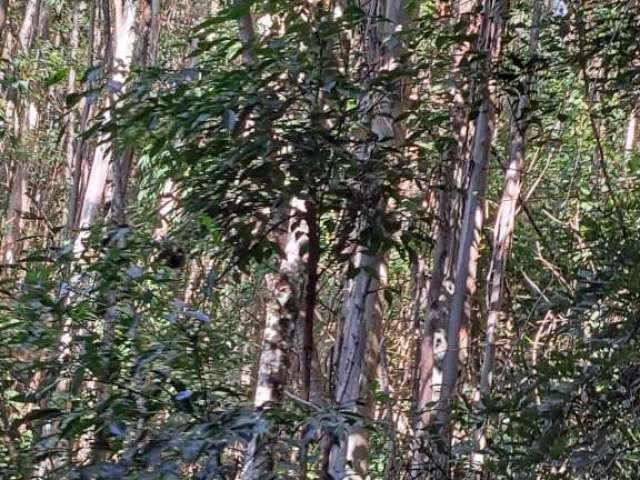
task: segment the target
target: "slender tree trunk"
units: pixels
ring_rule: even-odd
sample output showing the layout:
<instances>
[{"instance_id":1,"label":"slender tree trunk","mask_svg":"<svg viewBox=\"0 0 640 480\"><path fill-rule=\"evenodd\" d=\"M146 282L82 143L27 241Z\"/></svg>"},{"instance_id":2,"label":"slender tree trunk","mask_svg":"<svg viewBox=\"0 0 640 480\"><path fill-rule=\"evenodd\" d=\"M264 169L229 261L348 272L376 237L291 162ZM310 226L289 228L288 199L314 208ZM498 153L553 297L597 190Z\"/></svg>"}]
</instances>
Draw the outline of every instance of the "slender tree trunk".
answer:
<instances>
[{"instance_id":1,"label":"slender tree trunk","mask_svg":"<svg viewBox=\"0 0 640 480\"><path fill-rule=\"evenodd\" d=\"M428 439L430 426L434 418L435 406L439 400L442 381L442 363L446 346L445 334L451 305L451 287L460 237L459 227L464 201L460 193L466 186L469 163L469 139L474 127L469 123L471 79L471 72L463 70L467 64L466 60L473 48L469 41L464 41L453 48L451 81L452 85L450 111L452 120L450 133L452 140L443 157L440 178L441 187L438 196L438 219L434 231L436 243L432 256L431 274L426 297L425 317L420 327L421 337L418 352L416 418L410 466L406 476L410 480L426 478L429 474L431 451ZM467 39L477 35L480 21L476 12L477 0L459 0L456 11L458 27L464 29ZM460 336L466 337L466 322L463 318Z\"/></svg>"},{"instance_id":2,"label":"slender tree trunk","mask_svg":"<svg viewBox=\"0 0 640 480\"><path fill-rule=\"evenodd\" d=\"M2 239L2 244L0 250L2 254L2 263L6 266L14 265L18 259L22 250L21 239L24 224L23 217L24 213L28 210L29 203L29 199L27 195L27 176L23 162L19 159L16 163L10 182L10 191L5 224L6 231Z\"/></svg>"},{"instance_id":3,"label":"slender tree trunk","mask_svg":"<svg viewBox=\"0 0 640 480\"><path fill-rule=\"evenodd\" d=\"M383 303L382 292L386 285L386 261L381 254L373 255L361 246L354 261L354 266L359 272L347 285L347 296L344 302L340 343L336 345L335 376L334 398L339 408L352 409L365 419L371 419L372 409L372 400L368 394L369 381L374 379L379 358L382 332ZM362 425L358 424L349 428L346 437L332 448L329 468L329 472L333 478L364 479L368 469L368 437Z\"/></svg>"},{"instance_id":4,"label":"slender tree trunk","mask_svg":"<svg viewBox=\"0 0 640 480\"><path fill-rule=\"evenodd\" d=\"M387 283L387 255L385 251L372 251L362 245L357 248L352 267L359 273L347 282L339 335L334 351L334 400L340 408L353 410L361 416L363 420L348 428L345 438L340 438L331 449L328 470L332 478L363 479L367 476L369 445L368 436L361 422L372 419L373 403L367 384L375 378L380 356L384 299L383 293ZM384 39L406 26L407 18L406 6L402 0L389 0L377 4L377 11L367 2L360 2L360 7L371 16L363 36L368 70L373 78L380 71L392 71L399 67L400 47L390 48L383 52L380 47ZM386 139L377 144L365 145L358 154L363 166L372 161L371 155L376 153L377 148L393 145L398 146L402 141L402 131L394 120L401 112L402 107L400 81L397 90L384 95L372 95L362 110L368 112L372 106L375 113L370 118L372 132L380 139ZM361 186L366 204L375 206L376 211L367 213L365 222L372 222L371 217L384 216L387 203L378 190L379 186L374 184L365 184ZM372 225L359 225L364 230ZM385 22L377 21L381 17L385 18Z\"/></svg>"},{"instance_id":5,"label":"slender tree trunk","mask_svg":"<svg viewBox=\"0 0 640 480\"><path fill-rule=\"evenodd\" d=\"M637 128L638 119L640 116L640 101L634 107L630 114L629 119L627 126L627 131L625 137L624 152L626 159L630 158L636 148L637 132L638 126Z\"/></svg>"},{"instance_id":6,"label":"slender tree trunk","mask_svg":"<svg viewBox=\"0 0 640 480\"><path fill-rule=\"evenodd\" d=\"M306 206L306 223L308 230L307 277L305 286L304 301L300 322L302 329L302 356L301 366L302 374L302 389L303 397L306 401L317 400L312 398L313 383L319 374L314 368L315 343L313 335L317 293L318 267L320 252L320 240L316 209L313 201L307 201Z\"/></svg>"},{"instance_id":7,"label":"slender tree trunk","mask_svg":"<svg viewBox=\"0 0 640 480\"><path fill-rule=\"evenodd\" d=\"M450 446L450 412L459 373L459 364L460 334L465 313L465 304L470 295L475 289L475 272L477 260L477 253L484 216L484 194L486 186L488 161L493 134L494 106L489 83L492 64L498 59L501 43L503 7L502 0L486 0L484 4L482 29L480 33L479 50L487 56L480 69L481 79L477 87L480 103L476 120L471 169L461 231L459 251L455 272L455 283L446 337L447 345L443 363L443 374L440 398L438 404L437 420L440 431L438 440L439 444L436 461L440 463L438 471L443 475L448 475L448 453Z\"/></svg>"},{"instance_id":8,"label":"slender tree trunk","mask_svg":"<svg viewBox=\"0 0 640 480\"><path fill-rule=\"evenodd\" d=\"M65 221L66 231L64 236L68 239L72 238L72 231L76 214L76 210L80 176L75 174L80 171L80 166L76 164L76 156L75 152L79 151L81 143L76 137L76 126L78 119L78 113L76 108L72 107L69 111L68 119L66 152L67 164L67 177L69 197L66 223ZM70 67L67 88L67 94L72 96L76 91L76 85L77 75L75 64L80 38L80 21L86 7L86 2L80 0L74 5L72 19L72 28L69 39L70 53Z\"/></svg>"},{"instance_id":9,"label":"slender tree trunk","mask_svg":"<svg viewBox=\"0 0 640 480\"><path fill-rule=\"evenodd\" d=\"M134 28L136 16L136 10L133 0L112 0L114 13L113 34L109 48L106 57L111 56L110 68L110 76L108 82L108 88L115 93L109 100L105 115L105 121L110 120L110 110L114 105L122 91L132 63L136 37ZM79 233L76 238L74 251L77 255L84 250L83 241L87 236L88 230L93 224L105 198L107 182L114 144L105 136L100 136L94 152L89 178L80 210L78 225ZM114 218L117 222L124 217L124 184L128 181L127 174L121 167L121 162L117 162L113 169L114 193L112 200Z\"/></svg>"},{"instance_id":10,"label":"slender tree trunk","mask_svg":"<svg viewBox=\"0 0 640 480\"><path fill-rule=\"evenodd\" d=\"M21 241L24 227L23 215L30 209L30 201L28 195L28 178L27 161L19 151L17 157L13 159L13 170L9 186L9 201L7 207L4 230L0 244L0 258L3 264L11 265L16 262L24 246ZM35 103L21 98L17 90L11 88L6 91L6 99L5 124L11 126L13 135L19 144L26 147L30 136L37 126L39 118L39 112ZM25 6L24 15L18 35L18 48L21 53L25 53L30 50L38 23L38 14L40 5L38 0L28 0Z\"/></svg>"},{"instance_id":11,"label":"slender tree trunk","mask_svg":"<svg viewBox=\"0 0 640 480\"><path fill-rule=\"evenodd\" d=\"M8 0L0 0L0 49L2 48L1 45L3 45L5 37L5 29L7 24L8 8Z\"/></svg>"},{"instance_id":12,"label":"slender tree trunk","mask_svg":"<svg viewBox=\"0 0 640 480\"><path fill-rule=\"evenodd\" d=\"M522 90L519 96L512 120L510 161L505 174L503 192L494 227L492 253L490 265L489 298L489 310L486 328L484 353L480 376L479 405L482 409L482 401L490 392L494 366L496 345L495 340L499 320L503 312L504 286L506 270L522 183L522 175L525 158L526 134L529 120L528 115L531 85L533 80L531 71L523 75L521 86ZM531 25L529 63L531 70L537 59L542 0L534 0ZM476 434L477 447L481 452L487 446L482 426ZM480 470L484 462L482 452L474 455L474 462Z\"/></svg>"}]
</instances>

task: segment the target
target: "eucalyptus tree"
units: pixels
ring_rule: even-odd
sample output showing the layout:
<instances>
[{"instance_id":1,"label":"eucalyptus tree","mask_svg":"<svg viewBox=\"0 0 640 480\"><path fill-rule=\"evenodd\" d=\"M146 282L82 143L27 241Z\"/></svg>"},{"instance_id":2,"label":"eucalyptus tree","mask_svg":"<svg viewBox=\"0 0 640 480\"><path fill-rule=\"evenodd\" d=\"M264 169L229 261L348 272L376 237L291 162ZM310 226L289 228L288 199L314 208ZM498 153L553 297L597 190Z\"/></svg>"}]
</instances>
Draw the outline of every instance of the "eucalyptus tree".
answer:
<instances>
[{"instance_id":1,"label":"eucalyptus tree","mask_svg":"<svg viewBox=\"0 0 640 480\"><path fill-rule=\"evenodd\" d=\"M534 1L531 7L531 23L529 41L529 71L525 72L520 83L520 91L512 111L510 156L505 172L504 185L499 208L497 212L493 232L492 252L489 269L490 275L488 286L489 309L486 326L484 353L480 376L478 393L480 402L490 393L496 352L496 340L499 318L503 314L504 288L507 262L522 188L522 174L525 167L526 145L526 138L529 122L530 93L534 86L533 70L538 60L538 48L543 8L542 1ZM481 427L477 435L478 449L485 451L487 444ZM481 454L474 462L482 464Z\"/></svg>"},{"instance_id":2,"label":"eucalyptus tree","mask_svg":"<svg viewBox=\"0 0 640 480\"><path fill-rule=\"evenodd\" d=\"M401 33L408 25L408 14L411 6L406 2L393 0L379 3L374 7L367 1L357 4L364 14L365 29L353 41L359 43L363 53L361 61L363 98L359 108L363 116L362 120L374 140L364 139L357 146L357 157L363 177L357 184L359 203L352 207L360 212L355 228L352 265L354 276L346 281L339 335L334 358L335 380L332 386L337 407L358 412L365 421L372 419L373 405L368 386L375 378L380 356L384 311L384 292L387 280L389 242L384 238L390 233L384 230L386 211L389 207L389 198L382 189L383 178L379 163L390 160L396 152L401 151L403 142L401 126L397 120L402 113L402 87L406 88L398 74L402 65L400 56L402 40ZM340 438L331 452L329 474L336 478L363 478L367 475L369 450L367 435L363 426L354 425L346 431L346 438ZM392 80L381 89L375 87L375 83L386 76Z\"/></svg>"},{"instance_id":3,"label":"eucalyptus tree","mask_svg":"<svg viewBox=\"0 0 640 480\"><path fill-rule=\"evenodd\" d=\"M135 27L136 15L136 4L130 0L114 0L105 11L108 15L104 20L111 41L105 45L101 57L105 60L104 64L107 75L107 82L106 86L108 90L104 121L108 123L111 115L110 111L118 96L122 94L127 77L131 68L134 53L136 34ZM83 249L82 242L86 238L88 230L93 224L101 206L104 202L114 146L107 137L103 136L97 140L90 166L90 171L87 176L88 180L78 210L78 217L76 228L80 231L74 242L74 252L81 253ZM119 161L114 158L113 178L115 185L113 203L118 217L122 216L124 197L122 199L124 184L127 180Z\"/></svg>"},{"instance_id":4,"label":"eucalyptus tree","mask_svg":"<svg viewBox=\"0 0 640 480\"><path fill-rule=\"evenodd\" d=\"M15 264L23 248L24 218L30 208L30 199L28 189L28 169L26 160L22 153L38 124L39 116L38 105L15 87L11 87L5 90L5 102L6 108L4 118L6 124L10 125L9 131L4 134L13 137L18 146L14 153L8 191L9 191L4 230L0 246L0 257L3 263L9 265ZM9 45L9 55L11 59L16 55L27 56L36 37L39 16L40 0L29 0L25 5L21 25L17 35L17 43L15 47ZM5 142L5 156L9 153L9 142ZM11 36L8 37L7 42L11 42Z\"/></svg>"}]
</instances>

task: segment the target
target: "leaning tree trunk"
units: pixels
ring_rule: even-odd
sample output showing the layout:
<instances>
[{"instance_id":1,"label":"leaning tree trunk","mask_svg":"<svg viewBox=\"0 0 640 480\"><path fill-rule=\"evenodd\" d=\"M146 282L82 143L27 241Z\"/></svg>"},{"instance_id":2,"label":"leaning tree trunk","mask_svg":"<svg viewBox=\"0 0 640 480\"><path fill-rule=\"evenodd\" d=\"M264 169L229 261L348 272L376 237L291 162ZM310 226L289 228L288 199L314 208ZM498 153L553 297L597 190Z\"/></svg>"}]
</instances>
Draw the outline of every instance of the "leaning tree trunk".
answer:
<instances>
[{"instance_id":1,"label":"leaning tree trunk","mask_svg":"<svg viewBox=\"0 0 640 480\"><path fill-rule=\"evenodd\" d=\"M437 452L433 459L440 464L436 476L447 478L449 468L448 461L451 437L450 413L459 373L460 333L464 319L466 302L475 288L475 272L477 263L480 234L484 218L484 195L486 187L488 162L493 135L494 105L490 85L492 65L498 58L501 44L503 5L502 0L486 0L484 4L482 24L479 40L479 51L485 55L479 69L480 75L477 87L479 102L479 109L475 123L475 133L471 158L470 178L461 229L459 251L455 271L454 293L452 299L446 338L447 344L443 362L442 383L436 420L439 431L437 442Z\"/></svg>"},{"instance_id":2,"label":"leaning tree trunk","mask_svg":"<svg viewBox=\"0 0 640 480\"><path fill-rule=\"evenodd\" d=\"M505 175L503 191L493 233L492 255L490 264L489 307L485 336L485 346L482 367L481 366L478 405L482 409L482 400L490 393L494 366L496 345L496 332L499 320L503 312L504 286L506 270L522 183L522 175L525 157L526 135L529 122L528 113L533 72L538 54L538 45L542 4L541 0L534 0L530 37L528 71L523 77L521 83L521 90L512 119L510 160ZM475 453L473 462L480 471L485 460L482 452L486 446L484 428L480 427L476 433L476 447L480 453Z\"/></svg>"}]
</instances>

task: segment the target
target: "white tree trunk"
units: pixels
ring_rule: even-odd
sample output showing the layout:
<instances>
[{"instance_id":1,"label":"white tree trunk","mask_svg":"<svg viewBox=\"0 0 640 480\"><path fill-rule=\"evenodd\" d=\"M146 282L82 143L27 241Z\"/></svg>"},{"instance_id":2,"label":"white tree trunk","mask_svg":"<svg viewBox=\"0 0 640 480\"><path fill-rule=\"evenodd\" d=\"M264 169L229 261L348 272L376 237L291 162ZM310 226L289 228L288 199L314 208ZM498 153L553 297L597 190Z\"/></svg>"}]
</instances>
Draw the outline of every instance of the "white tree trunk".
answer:
<instances>
[{"instance_id":1,"label":"white tree trunk","mask_svg":"<svg viewBox=\"0 0 640 480\"><path fill-rule=\"evenodd\" d=\"M254 403L259 412L280 404L283 399L284 389L288 382L295 327L302 310L307 265L304 255L309 243L309 230L306 218L307 206L305 201L295 198L291 202L284 221L285 229L278 234L284 249L278 273L268 276L267 284L272 296L267 303L266 318L260 355ZM244 466L241 475L243 480L259 480L268 477L273 467L273 456L272 447L275 440L271 433L254 435L247 449Z\"/></svg>"},{"instance_id":2,"label":"white tree trunk","mask_svg":"<svg viewBox=\"0 0 640 480\"><path fill-rule=\"evenodd\" d=\"M112 54L111 71L107 86L108 90L112 93L107 111L105 115L105 122L110 119L109 109L113 106L122 92L127 77L130 70L135 46L136 33L134 29L136 14L135 4L133 0L113 0L114 20L112 42L110 47ZM88 230L93 224L104 201L113 148L111 140L102 134L98 140L91 165L89 178L83 198L77 227L79 231L74 244L74 252L77 256L84 250L83 241L87 238ZM123 208L124 201L119 190L113 200L117 208ZM120 178L120 170L116 168L116 176L114 180L120 184L127 179Z\"/></svg>"},{"instance_id":3,"label":"white tree trunk","mask_svg":"<svg viewBox=\"0 0 640 480\"><path fill-rule=\"evenodd\" d=\"M625 142L624 149L625 157L628 159L632 154L636 148L637 128L638 117L640 116L640 104L634 106L633 110L630 114L625 137Z\"/></svg>"}]
</instances>

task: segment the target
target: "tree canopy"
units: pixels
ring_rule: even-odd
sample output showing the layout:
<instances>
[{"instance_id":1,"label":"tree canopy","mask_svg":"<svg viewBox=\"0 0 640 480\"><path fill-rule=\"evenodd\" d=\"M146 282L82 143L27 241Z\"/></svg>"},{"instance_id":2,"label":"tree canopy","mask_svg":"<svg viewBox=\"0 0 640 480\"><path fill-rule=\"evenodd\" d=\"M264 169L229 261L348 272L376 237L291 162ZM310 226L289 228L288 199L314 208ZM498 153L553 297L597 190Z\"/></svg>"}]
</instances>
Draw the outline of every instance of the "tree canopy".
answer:
<instances>
[{"instance_id":1,"label":"tree canopy","mask_svg":"<svg viewBox=\"0 0 640 480\"><path fill-rule=\"evenodd\" d=\"M449 479L637 479L640 471L640 145L640 3L636 0L266 0L0 0L0 415L0 479L194 479L444 480Z\"/></svg>"}]
</instances>

